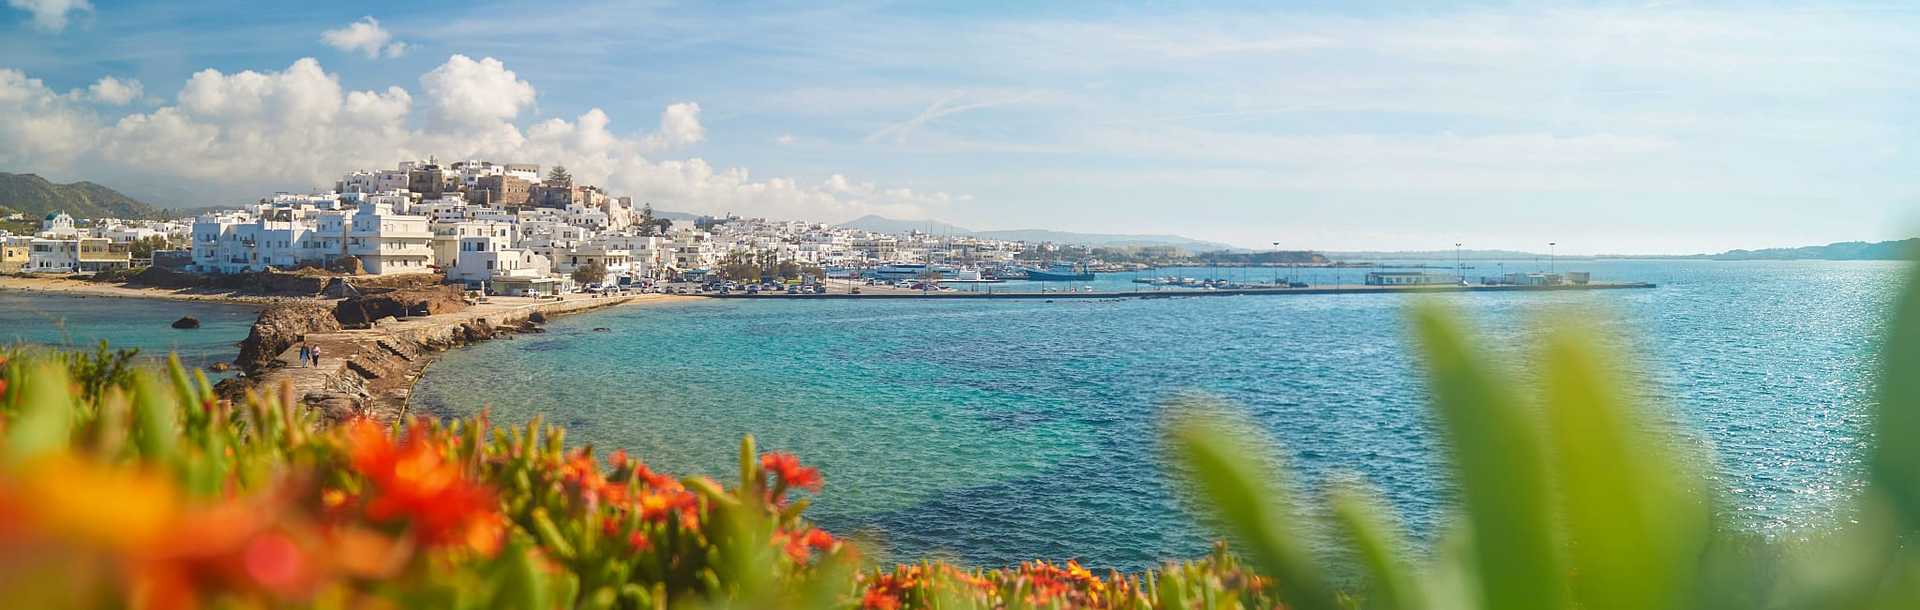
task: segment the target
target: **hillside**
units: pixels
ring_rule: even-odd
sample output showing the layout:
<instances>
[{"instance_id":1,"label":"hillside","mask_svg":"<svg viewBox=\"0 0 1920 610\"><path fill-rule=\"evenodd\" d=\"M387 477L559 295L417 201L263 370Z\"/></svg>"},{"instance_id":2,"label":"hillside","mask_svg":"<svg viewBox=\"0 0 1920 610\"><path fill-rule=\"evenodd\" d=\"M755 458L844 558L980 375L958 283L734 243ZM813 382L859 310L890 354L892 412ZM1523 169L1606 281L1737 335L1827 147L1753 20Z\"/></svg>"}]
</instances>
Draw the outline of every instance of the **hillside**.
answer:
<instances>
[{"instance_id":1,"label":"hillside","mask_svg":"<svg viewBox=\"0 0 1920 610\"><path fill-rule=\"evenodd\" d=\"M1525 260L1537 258L1546 258L1549 254L1506 250L1446 250L1392 251L1325 251L1325 255L1335 260L1352 262L1361 261L1424 261L1429 260L1452 261L1457 257L1463 260ZM1561 255L1562 259L1583 258L1573 256Z\"/></svg>"},{"instance_id":2,"label":"hillside","mask_svg":"<svg viewBox=\"0 0 1920 610\"><path fill-rule=\"evenodd\" d=\"M838 226L881 233L906 233L912 231L920 231L938 235L970 236L985 239L1012 241L1065 243L1109 247L1151 246L1175 246L1197 251L1234 250L1234 246L1173 235L1098 234L1035 229L989 230L977 231L939 221L916 221L892 219L873 215L868 215Z\"/></svg>"},{"instance_id":3,"label":"hillside","mask_svg":"<svg viewBox=\"0 0 1920 610\"><path fill-rule=\"evenodd\" d=\"M99 184L84 181L67 184L54 184L35 174L16 174L0 172L0 207L35 218L56 211L64 211L77 218L110 217L132 219L158 218L161 213L158 209Z\"/></svg>"},{"instance_id":4,"label":"hillside","mask_svg":"<svg viewBox=\"0 0 1920 610\"><path fill-rule=\"evenodd\" d=\"M906 233L914 231L920 231L938 235L952 235L971 236L976 234L973 230L938 221L919 221L891 219L875 215L868 215L839 225L846 228L882 233Z\"/></svg>"},{"instance_id":5,"label":"hillside","mask_svg":"<svg viewBox=\"0 0 1920 610\"><path fill-rule=\"evenodd\" d=\"M1911 238L1904 240L1877 242L1841 242L1818 246L1748 250L1740 249L1699 257L1717 260L1909 260L1914 258L1916 248L1920 248L1920 238Z\"/></svg>"}]
</instances>

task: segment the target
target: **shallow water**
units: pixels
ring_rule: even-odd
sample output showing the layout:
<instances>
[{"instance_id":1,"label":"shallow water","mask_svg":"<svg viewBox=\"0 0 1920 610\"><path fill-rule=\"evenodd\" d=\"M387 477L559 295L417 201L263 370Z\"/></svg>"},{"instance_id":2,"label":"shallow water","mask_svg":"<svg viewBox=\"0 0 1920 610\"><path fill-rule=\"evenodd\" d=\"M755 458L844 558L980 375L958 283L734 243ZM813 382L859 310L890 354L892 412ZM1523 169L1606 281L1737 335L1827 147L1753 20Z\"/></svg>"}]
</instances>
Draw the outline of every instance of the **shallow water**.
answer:
<instances>
[{"instance_id":1,"label":"shallow water","mask_svg":"<svg viewBox=\"0 0 1920 610\"><path fill-rule=\"evenodd\" d=\"M91 350L104 338L113 348L139 348L145 357L162 357L169 352L179 352L184 365L204 367L218 361L232 361L238 354L237 343L245 338L258 315L259 307L226 303L76 296L0 291L0 344L26 343ZM172 322L191 314L203 324L197 329L171 329Z\"/></svg>"},{"instance_id":2,"label":"shallow water","mask_svg":"<svg viewBox=\"0 0 1920 610\"><path fill-rule=\"evenodd\" d=\"M1403 322L1408 295L1317 295L1045 302L721 301L610 310L556 319L549 333L455 349L428 370L415 391L415 406L438 415L470 414L487 404L498 422L520 422L536 415L569 426L569 441L629 450L660 469L730 478L739 436L753 433L765 448L791 451L822 468L829 483L809 514L836 533L868 533L897 559L942 555L977 564L1002 565L1028 558L1075 558L1099 566L1139 568L1165 558L1202 553L1212 536L1186 513L1163 473L1155 430L1166 402L1190 391L1218 397L1243 410L1276 439L1306 490L1343 471L1366 477L1423 538L1441 527L1453 502L1421 378ZM1574 306L1608 314L1563 317L1639 356L1640 395L1665 407L1689 441L1711 449L1727 507L1758 532L1783 533L1820 526L1857 487L1876 341L1901 268L1889 262L1582 262L1560 267L1595 271L1596 280L1648 280L1663 284L1654 290L1457 294L1442 297L1470 315L1482 341L1510 362L1527 359L1539 320ZM1189 270L1248 279L1271 279L1269 270ZM1295 272L1316 284L1363 271Z\"/></svg>"}]
</instances>

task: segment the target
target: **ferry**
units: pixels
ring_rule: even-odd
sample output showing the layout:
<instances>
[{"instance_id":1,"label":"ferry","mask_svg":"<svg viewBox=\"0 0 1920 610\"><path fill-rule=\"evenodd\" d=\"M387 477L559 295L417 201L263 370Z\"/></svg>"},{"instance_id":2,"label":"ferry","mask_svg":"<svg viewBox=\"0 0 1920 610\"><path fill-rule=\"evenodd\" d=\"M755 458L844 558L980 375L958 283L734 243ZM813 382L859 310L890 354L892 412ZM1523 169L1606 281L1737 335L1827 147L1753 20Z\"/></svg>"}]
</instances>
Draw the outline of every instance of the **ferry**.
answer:
<instances>
[{"instance_id":1,"label":"ferry","mask_svg":"<svg viewBox=\"0 0 1920 610\"><path fill-rule=\"evenodd\" d=\"M1031 268L1026 269L1027 279L1033 281L1090 281L1095 279L1095 274L1085 266L1066 263L1054 263L1046 269Z\"/></svg>"}]
</instances>

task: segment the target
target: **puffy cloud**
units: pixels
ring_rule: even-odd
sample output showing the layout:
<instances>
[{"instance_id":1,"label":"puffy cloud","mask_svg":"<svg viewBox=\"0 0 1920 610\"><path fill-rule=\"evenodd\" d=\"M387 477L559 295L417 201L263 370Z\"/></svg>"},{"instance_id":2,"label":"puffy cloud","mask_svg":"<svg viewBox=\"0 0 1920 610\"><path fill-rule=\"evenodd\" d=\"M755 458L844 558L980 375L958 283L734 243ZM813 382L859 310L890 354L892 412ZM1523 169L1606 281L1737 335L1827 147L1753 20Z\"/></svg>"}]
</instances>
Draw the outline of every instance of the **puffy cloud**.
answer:
<instances>
[{"instance_id":1,"label":"puffy cloud","mask_svg":"<svg viewBox=\"0 0 1920 610\"><path fill-rule=\"evenodd\" d=\"M663 110L660 120L660 130L656 141L658 147L684 146L700 142L705 139L705 131L699 119L700 108L697 103L689 102L673 103Z\"/></svg>"},{"instance_id":2,"label":"puffy cloud","mask_svg":"<svg viewBox=\"0 0 1920 610\"><path fill-rule=\"evenodd\" d=\"M19 71L0 69L0 142L0 166L108 181L126 186L204 193L207 199L164 204L235 204L275 190L296 190L329 185L341 174L354 169L390 167L398 161L435 155L447 159L474 158L566 165L579 179L666 209L836 221L867 213L920 216L964 198L877 185L837 176L813 184L782 178L755 180L745 168L717 168L704 159L660 160L647 155L705 140L697 103L675 103L662 110L656 132L622 134L606 111L595 107L572 119L550 118L522 128L513 121L535 98L534 88L492 57L476 60L457 54L421 78L426 113L415 113L416 95L397 85L382 90L348 91L313 58L300 59L280 71L226 73L208 68L189 77L173 104L108 120L77 95L59 95Z\"/></svg>"},{"instance_id":3,"label":"puffy cloud","mask_svg":"<svg viewBox=\"0 0 1920 610\"><path fill-rule=\"evenodd\" d=\"M779 145L788 146L795 144L798 140L794 135L787 133L774 138L774 142Z\"/></svg>"},{"instance_id":4,"label":"puffy cloud","mask_svg":"<svg viewBox=\"0 0 1920 610\"><path fill-rule=\"evenodd\" d=\"M322 42L344 52L364 54L369 60L384 57L392 58L401 56L410 48L407 43L393 40L392 34L381 26L377 19L369 15L344 27L322 32Z\"/></svg>"},{"instance_id":5,"label":"puffy cloud","mask_svg":"<svg viewBox=\"0 0 1920 610\"><path fill-rule=\"evenodd\" d=\"M143 96L143 85L137 80L131 79L124 81L111 76L105 76L89 87L88 92L93 99L100 102L115 105L125 105Z\"/></svg>"},{"instance_id":6,"label":"puffy cloud","mask_svg":"<svg viewBox=\"0 0 1920 610\"><path fill-rule=\"evenodd\" d=\"M74 105L71 97L56 94L38 79L30 78L20 71L0 68L0 142L8 143L0 148L0 166L34 168L43 167L61 167L71 162L92 146L99 127L97 118Z\"/></svg>"},{"instance_id":7,"label":"puffy cloud","mask_svg":"<svg viewBox=\"0 0 1920 610\"><path fill-rule=\"evenodd\" d=\"M478 61L457 54L421 78L425 92L442 120L461 126L480 126L513 120L525 106L532 104L535 98L535 90L528 82L521 80L499 60L489 57Z\"/></svg>"},{"instance_id":8,"label":"puffy cloud","mask_svg":"<svg viewBox=\"0 0 1920 610\"><path fill-rule=\"evenodd\" d=\"M8 6L31 12L35 26L50 31L62 31L69 23L69 13L93 11L93 6L86 0L8 0Z\"/></svg>"}]
</instances>

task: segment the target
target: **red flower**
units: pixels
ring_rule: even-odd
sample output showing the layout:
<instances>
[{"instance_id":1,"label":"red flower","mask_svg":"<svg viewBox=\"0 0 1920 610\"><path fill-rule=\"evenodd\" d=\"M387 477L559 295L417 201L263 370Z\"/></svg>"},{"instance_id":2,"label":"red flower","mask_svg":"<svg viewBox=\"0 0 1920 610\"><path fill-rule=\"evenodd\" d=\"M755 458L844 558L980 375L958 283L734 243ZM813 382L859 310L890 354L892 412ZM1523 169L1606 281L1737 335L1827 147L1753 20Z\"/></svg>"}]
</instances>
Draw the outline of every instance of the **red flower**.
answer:
<instances>
[{"instance_id":1,"label":"red flower","mask_svg":"<svg viewBox=\"0 0 1920 610\"><path fill-rule=\"evenodd\" d=\"M459 464L444 457L441 443L426 436L424 424L410 427L405 441L396 444L379 425L363 419L350 424L347 431L352 467L369 481L375 492L366 507L367 517L375 522L404 520L411 525L416 536L429 545L463 545L489 555L497 550L504 527L495 497L486 487L464 477Z\"/></svg>"},{"instance_id":2,"label":"red flower","mask_svg":"<svg viewBox=\"0 0 1920 610\"><path fill-rule=\"evenodd\" d=\"M812 551L817 550L824 552L830 551L838 542L825 531L813 527L803 533L796 534L782 531L777 533L774 539L775 544L782 547L790 558L797 562L804 562L810 558Z\"/></svg>"},{"instance_id":3,"label":"red flower","mask_svg":"<svg viewBox=\"0 0 1920 610\"><path fill-rule=\"evenodd\" d=\"M823 486L823 480L817 468L801 466L796 456L788 453L774 452L762 455L760 460L762 468L772 473L778 483L772 496L776 501L786 489L801 488L817 491Z\"/></svg>"}]
</instances>

